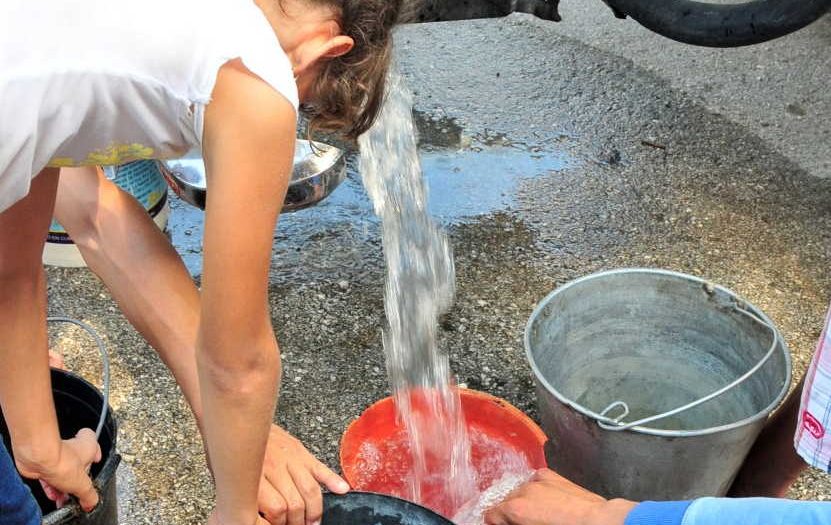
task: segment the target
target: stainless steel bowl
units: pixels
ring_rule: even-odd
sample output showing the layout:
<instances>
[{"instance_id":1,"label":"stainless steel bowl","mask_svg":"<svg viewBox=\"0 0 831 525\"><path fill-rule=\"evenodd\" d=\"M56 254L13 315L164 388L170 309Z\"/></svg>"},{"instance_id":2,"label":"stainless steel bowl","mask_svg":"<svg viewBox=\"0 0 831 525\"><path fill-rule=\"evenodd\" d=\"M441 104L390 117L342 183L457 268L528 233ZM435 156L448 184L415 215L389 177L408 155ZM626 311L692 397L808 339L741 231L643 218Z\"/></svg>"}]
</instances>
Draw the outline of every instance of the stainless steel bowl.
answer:
<instances>
[{"instance_id":1,"label":"stainless steel bowl","mask_svg":"<svg viewBox=\"0 0 831 525\"><path fill-rule=\"evenodd\" d=\"M313 206L328 197L340 184L346 176L346 160L344 152L338 148L315 141L313 150L311 141L298 139L295 151L293 172L282 210L283 213L296 211ZM201 209L205 210L207 187L206 172L203 160L197 155L189 155L181 159L160 161L160 169L174 192L183 200Z\"/></svg>"}]
</instances>

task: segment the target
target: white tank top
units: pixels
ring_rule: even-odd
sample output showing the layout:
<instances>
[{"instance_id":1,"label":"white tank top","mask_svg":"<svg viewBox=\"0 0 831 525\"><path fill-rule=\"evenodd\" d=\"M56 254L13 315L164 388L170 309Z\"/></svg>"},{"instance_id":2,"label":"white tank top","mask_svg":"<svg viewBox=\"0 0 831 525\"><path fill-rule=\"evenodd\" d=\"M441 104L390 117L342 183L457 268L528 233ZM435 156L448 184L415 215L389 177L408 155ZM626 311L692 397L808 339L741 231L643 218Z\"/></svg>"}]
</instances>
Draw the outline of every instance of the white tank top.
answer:
<instances>
[{"instance_id":1,"label":"white tank top","mask_svg":"<svg viewBox=\"0 0 831 525\"><path fill-rule=\"evenodd\" d=\"M297 109L298 95L290 62L261 10L250 0L0 0L0 212L27 194L32 177L46 166L114 165L140 159L178 157L202 142L204 108L209 102L220 66L239 57L247 68L278 91Z\"/></svg>"}]
</instances>

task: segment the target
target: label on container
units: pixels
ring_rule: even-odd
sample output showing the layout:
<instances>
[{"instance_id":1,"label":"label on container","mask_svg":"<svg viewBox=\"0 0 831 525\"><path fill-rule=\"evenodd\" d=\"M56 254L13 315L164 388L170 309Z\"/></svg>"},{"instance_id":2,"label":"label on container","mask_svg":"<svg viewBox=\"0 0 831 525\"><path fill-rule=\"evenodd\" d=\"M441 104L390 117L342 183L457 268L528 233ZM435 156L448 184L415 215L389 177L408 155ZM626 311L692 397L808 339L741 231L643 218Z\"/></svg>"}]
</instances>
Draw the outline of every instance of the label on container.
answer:
<instances>
[{"instance_id":1,"label":"label on container","mask_svg":"<svg viewBox=\"0 0 831 525\"><path fill-rule=\"evenodd\" d=\"M111 168L106 168L108 178L113 180L120 188L129 193L138 200L141 205L147 210L151 217L156 217L164 207L167 201L167 184L156 162L152 160L142 160ZM47 237L47 243L72 244L72 240L61 225L53 219Z\"/></svg>"}]
</instances>

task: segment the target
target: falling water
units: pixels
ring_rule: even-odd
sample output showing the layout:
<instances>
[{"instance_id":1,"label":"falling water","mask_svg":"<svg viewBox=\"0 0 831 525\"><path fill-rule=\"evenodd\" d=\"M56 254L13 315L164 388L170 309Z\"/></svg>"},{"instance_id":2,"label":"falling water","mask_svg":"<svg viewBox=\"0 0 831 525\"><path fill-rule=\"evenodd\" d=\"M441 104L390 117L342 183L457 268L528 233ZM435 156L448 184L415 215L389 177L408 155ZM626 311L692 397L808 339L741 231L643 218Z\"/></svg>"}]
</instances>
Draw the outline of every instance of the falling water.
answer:
<instances>
[{"instance_id":1,"label":"falling water","mask_svg":"<svg viewBox=\"0 0 831 525\"><path fill-rule=\"evenodd\" d=\"M413 466L409 481L410 499L451 513L478 494L476 476L472 466L470 440L462 418L459 395L454 388L447 355L437 347L437 317L451 305L454 294L454 269L451 251L447 238L427 213L427 195L417 150L416 135L412 112L413 100L400 75L392 74L389 80L388 99L376 125L360 138L361 170L365 186L382 221L382 235L387 268L385 309L389 325L383 337L388 373L399 416L407 431Z\"/></svg>"}]
</instances>

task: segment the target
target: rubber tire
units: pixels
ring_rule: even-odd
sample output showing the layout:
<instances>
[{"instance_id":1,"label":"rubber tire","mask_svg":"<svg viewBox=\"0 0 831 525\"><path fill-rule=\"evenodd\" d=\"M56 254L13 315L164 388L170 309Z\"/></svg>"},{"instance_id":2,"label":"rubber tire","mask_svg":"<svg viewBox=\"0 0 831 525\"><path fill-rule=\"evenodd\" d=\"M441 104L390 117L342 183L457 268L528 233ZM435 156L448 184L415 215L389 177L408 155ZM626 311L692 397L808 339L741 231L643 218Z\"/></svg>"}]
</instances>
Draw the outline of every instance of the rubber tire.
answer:
<instances>
[{"instance_id":1,"label":"rubber tire","mask_svg":"<svg viewBox=\"0 0 831 525\"><path fill-rule=\"evenodd\" d=\"M778 38L803 28L815 21L831 9L831 0L759 0L742 4L723 5L687 0L605 0L610 6L629 16L648 29L679 42L706 47L737 47L757 44Z\"/></svg>"}]
</instances>

